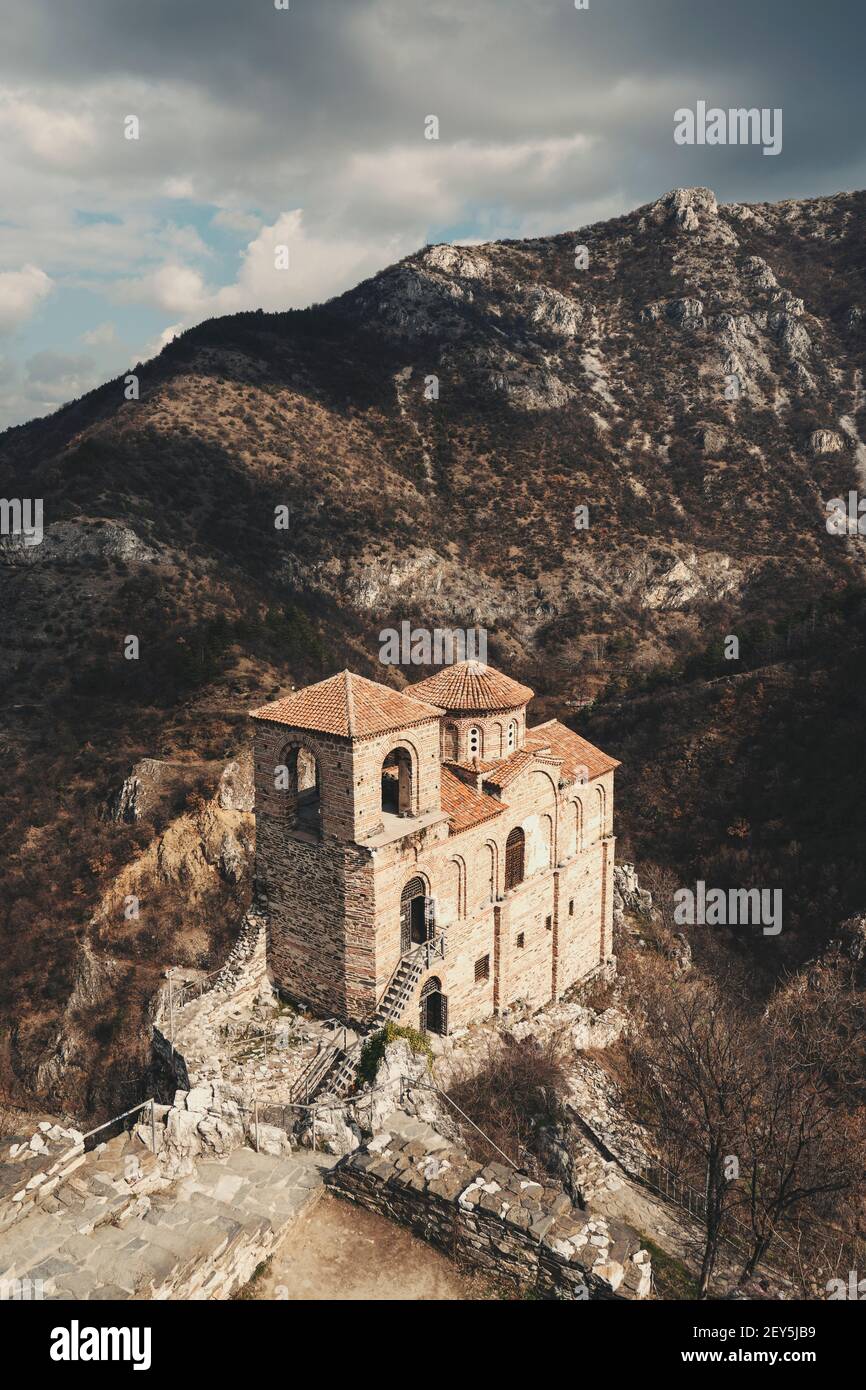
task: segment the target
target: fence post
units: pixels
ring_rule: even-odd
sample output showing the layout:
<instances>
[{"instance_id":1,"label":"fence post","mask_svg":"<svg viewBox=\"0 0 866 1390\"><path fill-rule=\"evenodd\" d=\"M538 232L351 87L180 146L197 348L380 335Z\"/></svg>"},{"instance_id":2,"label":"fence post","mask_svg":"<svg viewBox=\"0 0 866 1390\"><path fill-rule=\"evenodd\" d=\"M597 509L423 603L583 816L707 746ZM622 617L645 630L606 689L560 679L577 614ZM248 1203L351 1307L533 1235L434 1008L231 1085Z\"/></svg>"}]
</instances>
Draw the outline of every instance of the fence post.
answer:
<instances>
[{"instance_id":1,"label":"fence post","mask_svg":"<svg viewBox=\"0 0 866 1390\"><path fill-rule=\"evenodd\" d=\"M151 1098L151 1119L152 1141L152 1151L156 1156L156 1133L155 1110L155 1099Z\"/></svg>"},{"instance_id":2,"label":"fence post","mask_svg":"<svg viewBox=\"0 0 866 1390\"><path fill-rule=\"evenodd\" d=\"M259 1154L259 1111L258 1098L256 1094L254 1101L254 1113L255 1135L255 1151Z\"/></svg>"},{"instance_id":3,"label":"fence post","mask_svg":"<svg viewBox=\"0 0 866 1390\"><path fill-rule=\"evenodd\" d=\"M173 1048L174 1038L173 994L173 968L169 968L168 972L169 992L170 1037L170 1041Z\"/></svg>"},{"instance_id":4,"label":"fence post","mask_svg":"<svg viewBox=\"0 0 866 1390\"><path fill-rule=\"evenodd\" d=\"M316 1152L316 1127L317 1107L312 1107L312 1125L311 1129L312 1151Z\"/></svg>"}]
</instances>

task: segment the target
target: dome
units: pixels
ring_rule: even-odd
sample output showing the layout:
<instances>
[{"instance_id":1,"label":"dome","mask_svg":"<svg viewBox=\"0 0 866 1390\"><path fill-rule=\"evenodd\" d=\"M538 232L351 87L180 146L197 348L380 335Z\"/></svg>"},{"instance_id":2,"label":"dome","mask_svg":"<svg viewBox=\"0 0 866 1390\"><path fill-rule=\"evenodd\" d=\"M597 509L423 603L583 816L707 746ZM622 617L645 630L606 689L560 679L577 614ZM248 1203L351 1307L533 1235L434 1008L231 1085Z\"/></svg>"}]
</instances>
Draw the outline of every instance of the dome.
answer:
<instances>
[{"instance_id":1,"label":"dome","mask_svg":"<svg viewBox=\"0 0 866 1390\"><path fill-rule=\"evenodd\" d=\"M405 689L404 693L433 704L453 713L481 711L509 710L526 704L535 695L532 690L477 660L467 660L442 669L434 675Z\"/></svg>"}]
</instances>

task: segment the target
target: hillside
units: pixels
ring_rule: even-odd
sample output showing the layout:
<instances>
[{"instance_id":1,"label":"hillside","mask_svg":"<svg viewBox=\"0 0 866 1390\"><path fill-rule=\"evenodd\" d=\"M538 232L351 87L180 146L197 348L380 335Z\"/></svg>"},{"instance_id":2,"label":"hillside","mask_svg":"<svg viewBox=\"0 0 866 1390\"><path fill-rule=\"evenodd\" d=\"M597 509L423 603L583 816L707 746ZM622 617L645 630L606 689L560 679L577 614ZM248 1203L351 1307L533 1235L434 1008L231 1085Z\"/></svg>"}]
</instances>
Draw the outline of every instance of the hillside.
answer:
<instances>
[{"instance_id":1,"label":"hillside","mask_svg":"<svg viewBox=\"0 0 866 1390\"><path fill-rule=\"evenodd\" d=\"M380 666L378 632L391 624L488 628L490 660L538 689L535 718L557 712L621 759L618 830L638 855L685 875L786 886L793 929L773 956L758 943L763 978L799 964L866 901L863 843L864 679L863 539L828 534L824 502L866 484L864 193L773 205L718 205L709 190L679 190L625 217L547 239L426 248L325 306L283 314L247 313L200 324L138 368L140 400L126 401L121 378L54 414L0 435L0 496L45 498L46 537L41 547L7 542L0 554L5 619L0 646L4 980L0 1008L0 1092L80 1114L115 1109L142 1090L148 1002L166 966L218 964L249 896L245 865L219 853L219 768L243 750L250 706L345 665L396 684L426 674ZM108 804L142 757L181 765L168 790L135 820L113 819ZM116 885L130 878L142 889L140 918L124 918ZM204 848L190 856L168 852L165 837ZM740 662L723 659L726 635L740 636ZM139 637L140 660L123 659L127 635ZM290 507L289 529L274 529L276 506ZM588 268L574 268L577 245L589 248Z\"/></svg>"}]
</instances>

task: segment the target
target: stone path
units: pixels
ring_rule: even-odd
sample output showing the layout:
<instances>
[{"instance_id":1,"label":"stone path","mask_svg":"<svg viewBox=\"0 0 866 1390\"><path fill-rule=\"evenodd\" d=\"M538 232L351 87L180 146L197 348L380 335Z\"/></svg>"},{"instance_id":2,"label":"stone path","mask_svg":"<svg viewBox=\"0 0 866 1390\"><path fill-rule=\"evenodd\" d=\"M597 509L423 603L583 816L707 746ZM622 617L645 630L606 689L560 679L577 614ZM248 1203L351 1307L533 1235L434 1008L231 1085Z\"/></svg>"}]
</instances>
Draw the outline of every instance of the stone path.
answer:
<instances>
[{"instance_id":1,"label":"stone path","mask_svg":"<svg viewBox=\"0 0 866 1390\"><path fill-rule=\"evenodd\" d=\"M87 1156L86 1163L52 1192L49 1200L6 1230L0 1249L0 1281L42 1281L41 1297L51 1300L160 1299L226 1299L244 1285L257 1267L274 1252L295 1220L320 1197L324 1172L337 1160L304 1152L277 1158L240 1148L224 1159L201 1162L193 1174L160 1191L146 1191L156 1180L156 1160L134 1139L125 1135Z\"/></svg>"}]
</instances>

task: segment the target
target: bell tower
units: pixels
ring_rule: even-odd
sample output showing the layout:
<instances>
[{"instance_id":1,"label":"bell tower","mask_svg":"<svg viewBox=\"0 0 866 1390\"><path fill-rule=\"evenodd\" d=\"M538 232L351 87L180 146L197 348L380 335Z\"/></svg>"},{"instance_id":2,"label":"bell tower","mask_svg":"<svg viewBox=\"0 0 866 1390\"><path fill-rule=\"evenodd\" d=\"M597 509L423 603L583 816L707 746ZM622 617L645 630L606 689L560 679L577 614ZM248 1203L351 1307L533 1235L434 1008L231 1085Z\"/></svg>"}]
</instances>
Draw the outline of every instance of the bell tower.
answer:
<instances>
[{"instance_id":1,"label":"bell tower","mask_svg":"<svg viewBox=\"0 0 866 1390\"><path fill-rule=\"evenodd\" d=\"M405 834L415 820L421 824L440 814L440 708L345 671L336 676L255 710L256 896L269 920L268 961L272 980L287 997L343 1019L364 1020L376 1004L374 849L393 834Z\"/></svg>"}]
</instances>

